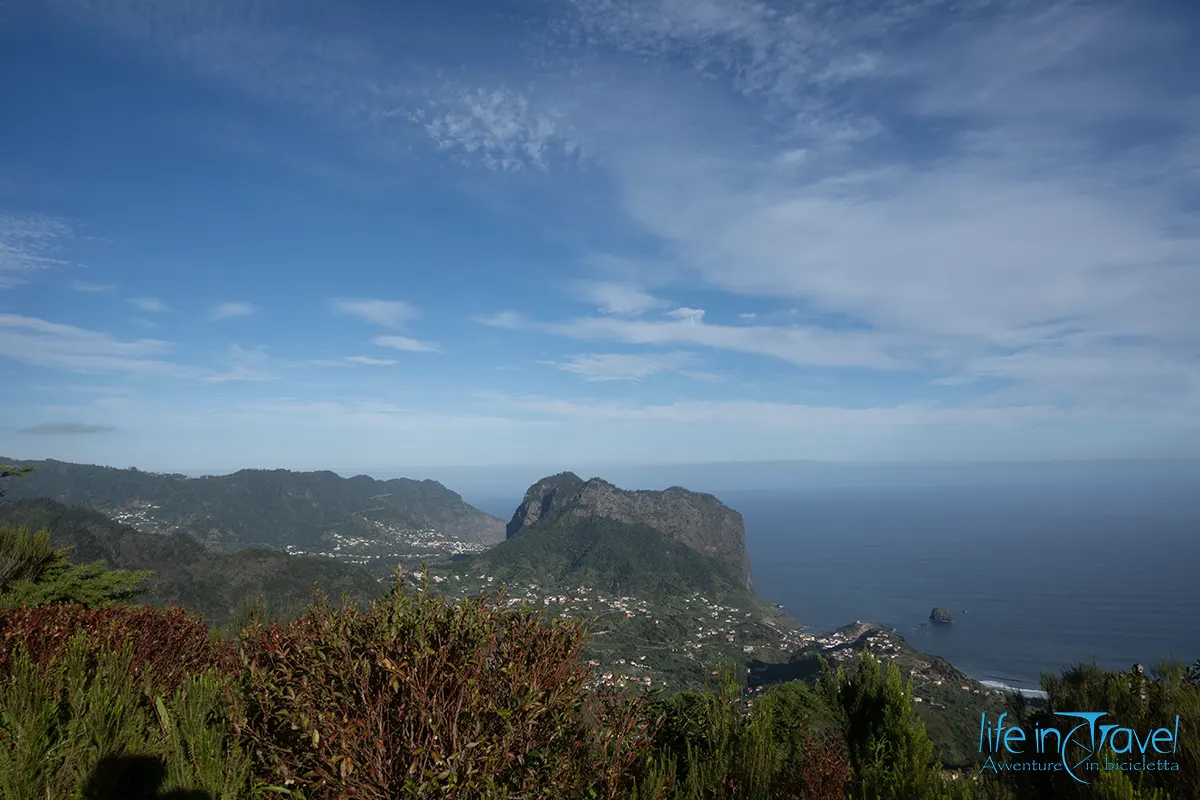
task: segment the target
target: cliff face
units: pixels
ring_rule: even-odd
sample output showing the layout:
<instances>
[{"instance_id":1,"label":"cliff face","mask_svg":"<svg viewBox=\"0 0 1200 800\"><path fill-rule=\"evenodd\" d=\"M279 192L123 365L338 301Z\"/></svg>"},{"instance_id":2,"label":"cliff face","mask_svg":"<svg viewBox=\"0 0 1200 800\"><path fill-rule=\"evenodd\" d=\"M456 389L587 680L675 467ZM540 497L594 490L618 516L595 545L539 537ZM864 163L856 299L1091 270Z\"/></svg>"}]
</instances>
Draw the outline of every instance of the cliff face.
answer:
<instances>
[{"instance_id":1,"label":"cliff face","mask_svg":"<svg viewBox=\"0 0 1200 800\"><path fill-rule=\"evenodd\" d=\"M744 521L739 513L727 507L712 495L693 492L677 487L661 491L625 491L597 477L586 481L569 472L542 479L530 488L507 527L506 538L511 538L536 524L552 522L564 517L603 518L631 524L642 524L666 534L705 555L719 559L745 578L747 587L752 586L749 560L746 553Z\"/></svg>"}]
</instances>

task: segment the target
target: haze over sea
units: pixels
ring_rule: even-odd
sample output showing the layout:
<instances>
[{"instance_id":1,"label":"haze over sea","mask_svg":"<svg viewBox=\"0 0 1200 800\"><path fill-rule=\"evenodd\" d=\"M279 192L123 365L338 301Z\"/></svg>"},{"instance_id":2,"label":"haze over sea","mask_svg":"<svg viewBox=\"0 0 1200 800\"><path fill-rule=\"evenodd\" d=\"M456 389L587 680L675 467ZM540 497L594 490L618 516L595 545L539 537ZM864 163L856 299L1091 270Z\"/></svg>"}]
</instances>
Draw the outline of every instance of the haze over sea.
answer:
<instances>
[{"instance_id":1,"label":"haze over sea","mask_svg":"<svg viewBox=\"0 0 1200 800\"><path fill-rule=\"evenodd\" d=\"M743 514L757 593L815 630L825 631L859 619L893 627L920 651L940 655L976 679L1035 689L1041 673L1094 659L1102 667L1120 669L1173 656L1190 662L1200 657L1195 635L1200 629L1200 593L1195 590L1200 553L1200 484L1192 469L1131 470L1127 465L1110 471L1047 467L967 470L954 482L948 469L922 472L921 468L862 470L796 483L804 489L706 489ZM927 623L933 606L952 609L956 621L947 627ZM492 513L508 517L516 503L490 499L479 503Z\"/></svg>"}]
</instances>

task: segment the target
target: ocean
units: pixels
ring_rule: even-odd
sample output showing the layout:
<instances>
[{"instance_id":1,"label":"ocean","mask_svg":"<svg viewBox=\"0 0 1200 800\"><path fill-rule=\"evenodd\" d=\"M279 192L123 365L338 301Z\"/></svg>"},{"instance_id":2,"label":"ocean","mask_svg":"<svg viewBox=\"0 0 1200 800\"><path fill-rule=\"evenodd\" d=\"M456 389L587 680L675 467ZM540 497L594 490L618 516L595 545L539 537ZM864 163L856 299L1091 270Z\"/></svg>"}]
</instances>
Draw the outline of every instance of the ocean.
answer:
<instances>
[{"instance_id":1,"label":"ocean","mask_svg":"<svg viewBox=\"0 0 1200 800\"><path fill-rule=\"evenodd\" d=\"M1004 482L996 485L843 485L799 490L713 491L721 500L744 515L756 592L814 631L824 632L859 619L893 627L918 650L941 656L976 679L1023 689L1037 689L1040 674L1091 660L1113 670L1175 657L1190 663L1200 657L1200 484L1189 481ZM508 519L517 503L511 500L483 502L480 507ZM954 612L952 625L929 625L930 610L937 605Z\"/></svg>"},{"instance_id":2,"label":"ocean","mask_svg":"<svg viewBox=\"0 0 1200 800\"><path fill-rule=\"evenodd\" d=\"M941 656L976 679L1034 690L1042 673L1089 661L1113 670L1175 657L1190 663L1200 656L1200 486L1181 484L1135 486L1104 483L1096 485L917 487L848 487L818 490L727 493L720 499L743 513L757 594L819 632L861 619L893 627L918 650ZM951 610L956 620L950 625L928 624L929 611L937 605Z\"/></svg>"}]
</instances>

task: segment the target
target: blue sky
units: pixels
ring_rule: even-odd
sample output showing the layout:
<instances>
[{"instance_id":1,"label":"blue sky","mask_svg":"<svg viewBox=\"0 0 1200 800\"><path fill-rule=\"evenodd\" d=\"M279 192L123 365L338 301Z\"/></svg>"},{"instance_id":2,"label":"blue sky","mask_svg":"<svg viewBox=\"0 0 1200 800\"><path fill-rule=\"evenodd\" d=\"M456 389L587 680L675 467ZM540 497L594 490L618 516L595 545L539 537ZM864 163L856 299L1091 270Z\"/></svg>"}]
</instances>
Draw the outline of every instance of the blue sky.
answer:
<instances>
[{"instance_id":1,"label":"blue sky","mask_svg":"<svg viewBox=\"0 0 1200 800\"><path fill-rule=\"evenodd\" d=\"M1200 455L1200 19L1195 4L996 1L523 0L482 3L364 3L309 0L8 0L0 8L0 454L166 469L625 464L793 459L887 461L1149 458Z\"/></svg>"}]
</instances>

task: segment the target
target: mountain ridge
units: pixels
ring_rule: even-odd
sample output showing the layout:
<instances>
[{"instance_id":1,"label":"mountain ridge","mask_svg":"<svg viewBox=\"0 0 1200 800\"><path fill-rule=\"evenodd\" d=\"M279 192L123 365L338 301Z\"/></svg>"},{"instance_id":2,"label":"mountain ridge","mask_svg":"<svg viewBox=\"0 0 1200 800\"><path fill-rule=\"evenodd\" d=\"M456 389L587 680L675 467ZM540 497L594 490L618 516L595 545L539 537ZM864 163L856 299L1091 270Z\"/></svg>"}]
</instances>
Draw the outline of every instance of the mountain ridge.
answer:
<instances>
[{"instance_id":1,"label":"mountain ridge","mask_svg":"<svg viewBox=\"0 0 1200 800\"><path fill-rule=\"evenodd\" d=\"M461 496L436 481L401 478L380 481L365 475L344 478L330 471L295 472L288 470L245 469L224 475L196 477L49 460L2 459L9 464L35 467L35 471L8 487L11 500L43 497L124 517L137 527L156 532L186 530L211 549L234 550L244 547L297 548L302 551L322 552L349 540L364 542L403 538L415 532L437 533L435 538L478 547L502 541L505 522L469 505Z\"/></svg>"}]
</instances>

